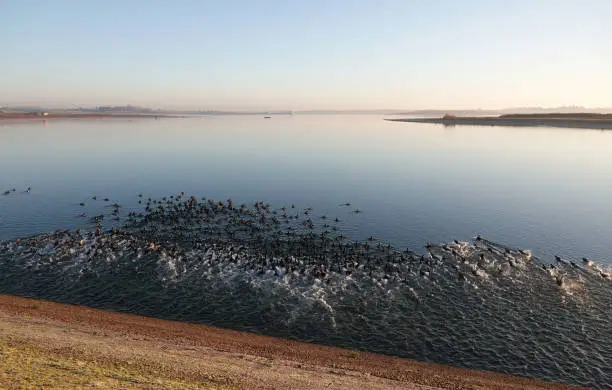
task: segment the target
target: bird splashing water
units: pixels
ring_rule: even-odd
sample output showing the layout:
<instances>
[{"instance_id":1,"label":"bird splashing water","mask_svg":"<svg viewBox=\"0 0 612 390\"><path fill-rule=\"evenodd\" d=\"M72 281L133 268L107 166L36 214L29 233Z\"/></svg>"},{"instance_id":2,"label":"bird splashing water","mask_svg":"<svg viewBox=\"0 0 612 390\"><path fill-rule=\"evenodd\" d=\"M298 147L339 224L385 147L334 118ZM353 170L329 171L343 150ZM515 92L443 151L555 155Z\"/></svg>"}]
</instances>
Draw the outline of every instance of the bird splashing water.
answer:
<instances>
[{"instance_id":1,"label":"bird splashing water","mask_svg":"<svg viewBox=\"0 0 612 390\"><path fill-rule=\"evenodd\" d=\"M423 254L393 247L372 236L363 242L347 240L340 231L328 229L327 218L316 218L311 208L295 213L296 205L275 208L265 202L237 205L230 200L218 201L180 194L146 201L139 193L140 209L128 210L117 203L108 207L113 218L93 217L91 230L62 230L0 243L0 291L8 293L184 321L196 322L467 367L603 388L612 384L608 358L612 355L612 296L610 270L592 260L577 262L560 258L551 265L526 250L513 249L477 236L472 240L427 245ZM123 225L105 229L104 223L117 223L120 216Z\"/></svg>"}]
</instances>

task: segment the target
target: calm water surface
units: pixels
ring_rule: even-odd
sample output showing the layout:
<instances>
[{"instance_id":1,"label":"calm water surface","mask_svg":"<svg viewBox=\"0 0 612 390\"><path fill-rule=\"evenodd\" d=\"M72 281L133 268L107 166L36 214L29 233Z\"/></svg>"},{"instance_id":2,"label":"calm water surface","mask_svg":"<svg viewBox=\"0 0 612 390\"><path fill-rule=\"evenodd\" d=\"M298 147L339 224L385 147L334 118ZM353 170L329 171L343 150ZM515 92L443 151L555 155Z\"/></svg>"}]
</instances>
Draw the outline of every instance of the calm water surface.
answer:
<instances>
[{"instance_id":1,"label":"calm water surface","mask_svg":"<svg viewBox=\"0 0 612 390\"><path fill-rule=\"evenodd\" d=\"M85 121L77 120L0 124L0 190L17 189L0 198L0 239L19 238L61 228L85 227L81 232L58 232L0 242L0 292L176 320L207 324L319 343L603 389L611 387L612 249L607 245L612 234L612 132L543 128L457 127L387 122L376 116L297 116L272 118L248 117ZM173 195L185 191L186 198L166 202L130 225L126 213L143 208L137 201ZM105 213L104 225L123 229L97 233L88 218ZM553 261L555 253L567 260L588 256L594 263ZM453 239L468 240L477 233L498 243L475 239L472 243L449 243ZM497 244L532 249L539 259ZM234 202L216 203L190 198L190 194ZM119 220L113 220L113 202L120 203ZM426 241L450 244L429 246L430 253L423 254ZM404 246L424 255L403 251ZM302 215L309 206L313 214Z\"/></svg>"},{"instance_id":2,"label":"calm water surface","mask_svg":"<svg viewBox=\"0 0 612 390\"><path fill-rule=\"evenodd\" d=\"M477 234L513 247L531 248L539 257L550 258L556 254L568 257L588 257L612 264L612 202L612 132L549 128L462 127L448 128L436 125L386 122L380 116L281 116L266 120L260 117L221 117L150 120L73 120L0 124L0 191L15 188L16 192L0 198L0 239L8 239L61 228L77 227L85 222L76 215L86 211L91 217L104 211L103 202L90 200L91 196L106 197L127 207L136 205L138 193L155 198L181 192L222 200L231 198L236 202L264 200L278 206L294 203L300 207L313 207L316 214L340 218L342 230L358 240L372 235L396 245L420 251L425 242L446 242L453 239L468 239ZM19 193L31 185L30 194ZM350 201L351 207L338 207ZM360 214L350 213L358 207Z\"/></svg>"}]
</instances>

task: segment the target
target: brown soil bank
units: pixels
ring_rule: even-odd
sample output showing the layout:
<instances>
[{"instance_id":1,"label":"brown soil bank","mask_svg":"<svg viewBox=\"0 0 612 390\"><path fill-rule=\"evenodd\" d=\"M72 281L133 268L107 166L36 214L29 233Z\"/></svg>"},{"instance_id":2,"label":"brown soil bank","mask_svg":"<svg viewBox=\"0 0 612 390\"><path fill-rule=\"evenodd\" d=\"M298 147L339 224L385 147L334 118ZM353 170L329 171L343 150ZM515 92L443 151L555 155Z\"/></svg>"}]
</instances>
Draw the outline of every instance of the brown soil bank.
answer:
<instances>
[{"instance_id":1,"label":"brown soil bank","mask_svg":"<svg viewBox=\"0 0 612 390\"><path fill-rule=\"evenodd\" d=\"M347 388L372 389L426 389L439 388L462 389L564 389L568 386L483 371L469 370L338 348L322 346L206 326L169 321L4 295L0 295L0 388L82 388L86 387L117 388L218 388L289 389Z\"/></svg>"},{"instance_id":2,"label":"brown soil bank","mask_svg":"<svg viewBox=\"0 0 612 390\"><path fill-rule=\"evenodd\" d=\"M538 126L595 129L612 129L612 114L596 114L587 113L583 114L511 114L492 117L458 117L424 118L386 119L390 121L441 124L446 126L463 125L498 126L513 126L534 127Z\"/></svg>"}]
</instances>

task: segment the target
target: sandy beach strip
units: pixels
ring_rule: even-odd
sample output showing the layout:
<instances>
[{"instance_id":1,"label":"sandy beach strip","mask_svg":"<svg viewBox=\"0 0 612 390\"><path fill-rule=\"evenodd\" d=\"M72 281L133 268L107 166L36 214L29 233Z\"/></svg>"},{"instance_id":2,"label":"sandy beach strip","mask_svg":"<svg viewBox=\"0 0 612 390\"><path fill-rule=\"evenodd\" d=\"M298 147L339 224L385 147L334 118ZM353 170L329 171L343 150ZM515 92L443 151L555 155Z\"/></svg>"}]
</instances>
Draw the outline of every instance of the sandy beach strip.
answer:
<instances>
[{"instance_id":1,"label":"sandy beach strip","mask_svg":"<svg viewBox=\"0 0 612 390\"><path fill-rule=\"evenodd\" d=\"M594 129L612 129L612 118L607 117L599 118L583 118L561 117L541 117L535 116L533 117L525 116L523 117L467 117L445 118L408 118L386 119L387 121L438 124L449 126L463 125L478 126L543 127L558 127L571 128Z\"/></svg>"},{"instance_id":2,"label":"sandy beach strip","mask_svg":"<svg viewBox=\"0 0 612 390\"><path fill-rule=\"evenodd\" d=\"M351 350L299 342L201 325L176 322L0 294L0 388L19 388L42 385L46 388L73 388L93 386L104 388L212 388L291 389L353 388L366 389L565 389L574 387L484 371L470 370Z\"/></svg>"}]
</instances>

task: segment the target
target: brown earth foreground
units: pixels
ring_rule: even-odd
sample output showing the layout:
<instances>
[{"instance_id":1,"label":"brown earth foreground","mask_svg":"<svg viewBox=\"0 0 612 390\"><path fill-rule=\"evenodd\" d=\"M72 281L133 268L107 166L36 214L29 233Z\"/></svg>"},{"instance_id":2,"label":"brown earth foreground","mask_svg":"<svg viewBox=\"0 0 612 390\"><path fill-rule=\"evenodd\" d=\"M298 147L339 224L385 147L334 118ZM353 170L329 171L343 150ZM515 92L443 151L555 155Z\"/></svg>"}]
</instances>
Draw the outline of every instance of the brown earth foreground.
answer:
<instances>
[{"instance_id":1,"label":"brown earth foreground","mask_svg":"<svg viewBox=\"0 0 612 390\"><path fill-rule=\"evenodd\" d=\"M489 372L456 368L375 354L317 345L200 325L169 321L57 303L0 295L0 388L173 388L320 389L324 388L377 389L426 389L439 388L462 389L564 389L568 386Z\"/></svg>"}]
</instances>

